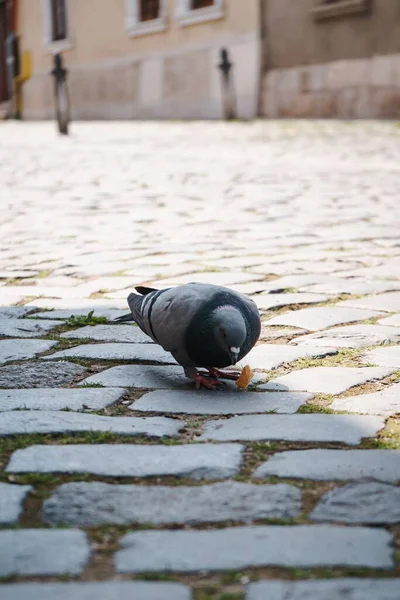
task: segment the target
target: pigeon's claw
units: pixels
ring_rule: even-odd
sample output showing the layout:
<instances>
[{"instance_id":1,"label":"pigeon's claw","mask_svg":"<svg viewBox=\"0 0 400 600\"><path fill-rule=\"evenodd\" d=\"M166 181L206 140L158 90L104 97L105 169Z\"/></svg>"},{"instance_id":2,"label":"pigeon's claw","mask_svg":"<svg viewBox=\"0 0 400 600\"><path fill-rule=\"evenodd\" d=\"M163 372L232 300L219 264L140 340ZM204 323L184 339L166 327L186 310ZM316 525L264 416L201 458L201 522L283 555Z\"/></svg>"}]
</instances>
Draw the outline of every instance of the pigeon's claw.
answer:
<instances>
[{"instance_id":1,"label":"pigeon's claw","mask_svg":"<svg viewBox=\"0 0 400 600\"><path fill-rule=\"evenodd\" d=\"M199 390L202 386L208 389L213 390L217 390L219 386L223 386L224 382L215 379L211 379L205 376L201 373L196 373L193 377L194 380L196 385L196 389Z\"/></svg>"},{"instance_id":2,"label":"pigeon's claw","mask_svg":"<svg viewBox=\"0 0 400 600\"><path fill-rule=\"evenodd\" d=\"M215 379L222 378L220 379L234 380L238 380L240 376L240 373L232 371L227 371L229 372L219 370L219 369L211 367L212 368L208 368L209 376Z\"/></svg>"}]
</instances>

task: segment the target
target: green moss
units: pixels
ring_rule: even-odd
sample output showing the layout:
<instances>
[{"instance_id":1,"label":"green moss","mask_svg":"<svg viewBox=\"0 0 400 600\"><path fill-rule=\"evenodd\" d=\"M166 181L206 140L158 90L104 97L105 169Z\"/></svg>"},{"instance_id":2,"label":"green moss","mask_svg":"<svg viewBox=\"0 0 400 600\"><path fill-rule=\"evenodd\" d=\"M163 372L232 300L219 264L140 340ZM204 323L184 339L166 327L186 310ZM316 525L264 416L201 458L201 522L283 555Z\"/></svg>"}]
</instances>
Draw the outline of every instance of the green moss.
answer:
<instances>
[{"instance_id":1,"label":"green moss","mask_svg":"<svg viewBox=\"0 0 400 600\"><path fill-rule=\"evenodd\" d=\"M79 386L81 388L102 388L106 387L102 384L100 383L94 383L86 382ZM97 414L103 414L103 411L102 411Z\"/></svg>"}]
</instances>

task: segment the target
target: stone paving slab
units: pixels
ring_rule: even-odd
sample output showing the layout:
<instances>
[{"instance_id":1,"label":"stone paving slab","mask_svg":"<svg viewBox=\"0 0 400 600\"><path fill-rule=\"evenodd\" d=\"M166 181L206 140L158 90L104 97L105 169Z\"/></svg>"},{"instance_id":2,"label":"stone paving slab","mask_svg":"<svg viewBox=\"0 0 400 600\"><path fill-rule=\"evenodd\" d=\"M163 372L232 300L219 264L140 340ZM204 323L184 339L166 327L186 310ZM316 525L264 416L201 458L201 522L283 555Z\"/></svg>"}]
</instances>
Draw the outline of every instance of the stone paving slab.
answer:
<instances>
[{"instance_id":1,"label":"stone paving slab","mask_svg":"<svg viewBox=\"0 0 400 600\"><path fill-rule=\"evenodd\" d=\"M0 307L0 323L4 319L14 319L22 317L28 314L33 311L35 307L19 306L12 306L8 307Z\"/></svg>"},{"instance_id":2,"label":"stone paving slab","mask_svg":"<svg viewBox=\"0 0 400 600\"><path fill-rule=\"evenodd\" d=\"M272 379L266 383L259 386L257 389L268 390L279 390L282 392L289 390L306 391L315 393L330 394L339 394L353 387L372 381L376 381L384 378L393 373L395 369L392 367L313 367L295 371L283 376ZM337 410L348 410L344 409L334 409Z\"/></svg>"},{"instance_id":3,"label":"stone paving slab","mask_svg":"<svg viewBox=\"0 0 400 600\"><path fill-rule=\"evenodd\" d=\"M229 419L208 421L204 426L204 432L198 440L231 441L240 440L244 441L278 440L304 442L340 442L352 445L359 444L363 438L375 436L385 425L385 420L380 417L345 415L317 414L300 414L296 415L249 415L233 417Z\"/></svg>"},{"instance_id":4,"label":"stone paving slab","mask_svg":"<svg viewBox=\"0 0 400 600\"><path fill-rule=\"evenodd\" d=\"M398 292L392 292L348 300L341 302L338 306L359 308L377 310L379 311L396 312L400 311L400 291Z\"/></svg>"},{"instance_id":5,"label":"stone paving slab","mask_svg":"<svg viewBox=\"0 0 400 600\"><path fill-rule=\"evenodd\" d=\"M28 485L16 485L0 482L0 525L7 525L17 522L22 511L24 500L29 492L32 490L32 486Z\"/></svg>"},{"instance_id":6,"label":"stone paving slab","mask_svg":"<svg viewBox=\"0 0 400 600\"><path fill-rule=\"evenodd\" d=\"M251 583L247 586L246 600L362 600L398 600L398 579L373 579L339 578L341 579L317 580L292 582L284 581L262 581Z\"/></svg>"},{"instance_id":7,"label":"stone paving slab","mask_svg":"<svg viewBox=\"0 0 400 600\"><path fill-rule=\"evenodd\" d=\"M100 373L91 376L78 384L81 385L94 383L112 387L132 387L137 389L150 388L177 390L189 390L194 388L194 382L187 379L181 366L175 365L121 365L105 370ZM234 383L227 381L227 388L232 390L237 387Z\"/></svg>"},{"instance_id":8,"label":"stone paving slab","mask_svg":"<svg viewBox=\"0 0 400 600\"><path fill-rule=\"evenodd\" d=\"M62 309L57 309L34 313L35 318L65 320L69 319L72 316L87 316L90 311L93 310L93 317L105 317L111 321L129 312L129 308L126 309L110 308L106 306L97 306L89 305L88 307L76 308L69 308L66 306ZM64 301L63 305L67 305L69 303ZM42 305L41 308L45 308ZM28 309L29 305L27 305Z\"/></svg>"},{"instance_id":9,"label":"stone paving slab","mask_svg":"<svg viewBox=\"0 0 400 600\"><path fill-rule=\"evenodd\" d=\"M11 365L0 367L0 388L26 388L57 387L72 383L75 378L81 375L85 372L85 368L79 365L69 362L63 361L53 362L49 361L45 363L35 362L24 362L23 369L18 365Z\"/></svg>"},{"instance_id":10,"label":"stone paving slab","mask_svg":"<svg viewBox=\"0 0 400 600\"><path fill-rule=\"evenodd\" d=\"M271 293L263 295L262 294L254 296L254 300L259 308L264 310L284 306L300 304L314 304L328 301L331 296L318 294L298 293L289 293Z\"/></svg>"},{"instance_id":11,"label":"stone paving slab","mask_svg":"<svg viewBox=\"0 0 400 600\"><path fill-rule=\"evenodd\" d=\"M26 338L31 338L39 335L45 335L56 327L61 325L63 323L56 320L43 319L39 320L37 319L9 318L2 320L0 314L0 336Z\"/></svg>"},{"instance_id":12,"label":"stone paving slab","mask_svg":"<svg viewBox=\"0 0 400 600\"><path fill-rule=\"evenodd\" d=\"M381 319L378 320L378 324L388 326L395 326L400 327L400 313L398 313L385 318Z\"/></svg>"},{"instance_id":13,"label":"stone paving slab","mask_svg":"<svg viewBox=\"0 0 400 600\"><path fill-rule=\"evenodd\" d=\"M69 529L52 530L48 529L19 529L17 530L0 530L0 576L5 577L13 575L24 575L28 576L39 575L78 575L82 572L90 557L90 547L85 533L79 530Z\"/></svg>"},{"instance_id":14,"label":"stone paving slab","mask_svg":"<svg viewBox=\"0 0 400 600\"><path fill-rule=\"evenodd\" d=\"M192 594L190 588L180 583L166 582L117 581L88 582L50 583L17 583L0 585L0 597L4 600L122 600L192 600Z\"/></svg>"},{"instance_id":15,"label":"stone paving slab","mask_svg":"<svg viewBox=\"0 0 400 600\"><path fill-rule=\"evenodd\" d=\"M71 412L42 410L43 411L17 411L0 412L0 437L35 433L40 434L73 434L81 432L107 432L125 436L176 437L180 429L185 425L182 421L165 417L110 417L106 416Z\"/></svg>"},{"instance_id":16,"label":"stone paving slab","mask_svg":"<svg viewBox=\"0 0 400 600\"><path fill-rule=\"evenodd\" d=\"M284 325L296 327L312 331L316 331L337 325L357 321L363 321L374 317L378 317L384 314L376 311L368 310L347 308L338 306L327 306L325 307L315 307L292 311L268 320L264 324L271 325Z\"/></svg>"},{"instance_id":17,"label":"stone paving slab","mask_svg":"<svg viewBox=\"0 0 400 600\"><path fill-rule=\"evenodd\" d=\"M212 571L242 569L248 567L274 566L287 567L359 566L386 569L393 567L393 558L392 537L388 532L370 528L354 527L341 528L327 525L301 525L297 526L256 526L221 529L214 531L144 531L127 534L120 541L122 549L114 554L116 572L125 573L148 571L168 571L191 572L202 570Z\"/></svg>"},{"instance_id":18,"label":"stone paving slab","mask_svg":"<svg viewBox=\"0 0 400 600\"><path fill-rule=\"evenodd\" d=\"M37 355L46 351L58 344L56 341L36 339L8 339L6 340L0 340L0 363L6 363L10 361L33 358Z\"/></svg>"},{"instance_id":19,"label":"stone paving slab","mask_svg":"<svg viewBox=\"0 0 400 600\"><path fill-rule=\"evenodd\" d=\"M322 480L354 480L371 479L386 482L393 482L400 481L400 450L348 450L326 449L313 449L309 450L287 451L275 454L255 471L254 477L268 477L272 475L292 478Z\"/></svg>"},{"instance_id":20,"label":"stone paving slab","mask_svg":"<svg viewBox=\"0 0 400 600\"><path fill-rule=\"evenodd\" d=\"M36 388L32 389L14 389L0 390L0 411L14 411L18 409L46 411L53 411L67 409L77 411L84 410L100 410L112 405L122 398L126 391L124 388L83 388L70 388L66 389L62 388Z\"/></svg>"},{"instance_id":21,"label":"stone paving slab","mask_svg":"<svg viewBox=\"0 0 400 600\"><path fill-rule=\"evenodd\" d=\"M291 343L298 345L309 344L315 347L322 346L357 348L381 344L396 343L400 341L400 328L385 326L374 324L361 324L359 325L352 325L334 328L303 336L296 337Z\"/></svg>"},{"instance_id":22,"label":"stone paving slab","mask_svg":"<svg viewBox=\"0 0 400 600\"><path fill-rule=\"evenodd\" d=\"M248 355L241 360L240 365L249 365L251 368L261 370L269 370L274 369L285 363L290 363L300 358L309 357L315 358L324 356L337 354L338 350L336 348L328 347L328 344L315 345L309 344L297 347L292 345L276 344L260 344L252 349Z\"/></svg>"},{"instance_id":23,"label":"stone paving slab","mask_svg":"<svg viewBox=\"0 0 400 600\"><path fill-rule=\"evenodd\" d=\"M318 283L314 285L307 285L303 287L299 287L299 290L310 293L321 293L338 295L345 294L349 294L360 295L387 292L393 290L398 290L400 287L400 282L389 280L381 280L375 279L372 281L365 281L365 279L349 278L338 279L332 278L330 282L324 283ZM360 306L360 308L373 308L370 306ZM343 307L343 304L338 305ZM377 310L383 310L382 308Z\"/></svg>"},{"instance_id":24,"label":"stone paving slab","mask_svg":"<svg viewBox=\"0 0 400 600\"><path fill-rule=\"evenodd\" d=\"M368 352L361 357L363 361L371 364L383 366L392 367L396 369L400 369L400 346L390 346L392 347L378 348Z\"/></svg>"},{"instance_id":25,"label":"stone paving slab","mask_svg":"<svg viewBox=\"0 0 400 600\"><path fill-rule=\"evenodd\" d=\"M150 337L144 334L138 326L128 325L96 325L94 326L87 326L71 331L64 333L60 337L68 339L90 339L95 341L118 342L143 343L153 343Z\"/></svg>"},{"instance_id":26,"label":"stone paving slab","mask_svg":"<svg viewBox=\"0 0 400 600\"><path fill-rule=\"evenodd\" d=\"M223 390L216 394L209 391L199 391L177 392L169 390L163 391L153 391L142 396L128 407L133 410L147 412L166 412L190 414L215 415L226 415L259 413L273 411L277 413L295 413L299 407L313 398L313 394L303 393L298 393L269 392L265 393L247 392L229 392Z\"/></svg>"},{"instance_id":27,"label":"stone paving slab","mask_svg":"<svg viewBox=\"0 0 400 600\"><path fill-rule=\"evenodd\" d=\"M249 522L260 519L296 518L302 510L300 489L287 484L267 485L258 485L230 481L211 485L195 486L171 486L118 485L95 482L83 482L62 484L44 503L41 516L45 522L53 524L66 524L86 527L107 524L151 523L156 524L195 524L213 522L232 521Z\"/></svg>"},{"instance_id":28,"label":"stone paving slab","mask_svg":"<svg viewBox=\"0 0 400 600\"><path fill-rule=\"evenodd\" d=\"M46 356L44 359L48 360L71 357L104 360L137 360L155 362L167 364L177 364L170 353L165 351L159 346L153 343L149 344L119 343L105 343L103 344L84 344Z\"/></svg>"},{"instance_id":29,"label":"stone paving slab","mask_svg":"<svg viewBox=\"0 0 400 600\"><path fill-rule=\"evenodd\" d=\"M387 524L393 524L400 523L400 487L376 482L363 482L359 483L353 483L331 490L324 494L310 515L310 519L316 521L342 521L348 523Z\"/></svg>"},{"instance_id":30,"label":"stone paving slab","mask_svg":"<svg viewBox=\"0 0 400 600\"><path fill-rule=\"evenodd\" d=\"M238 473L242 462L243 446L239 444L214 445L210 444L196 444L172 446L145 446L133 444L107 444L93 445L77 444L73 445L57 446L35 445L28 448L15 451L12 455L6 471L17 473L31 472L50 473L54 472L73 473L82 473L118 477L141 477L174 475L180 477L189 477L193 479L221 479L231 477Z\"/></svg>"},{"instance_id":31,"label":"stone paving slab","mask_svg":"<svg viewBox=\"0 0 400 600\"><path fill-rule=\"evenodd\" d=\"M22 279L26 278L35 277L40 274L38 273L40 272L33 270L21 270L9 271L4 270L0 271L0 279Z\"/></svg>"},{"instance_id":32,"label":"stone paving slab","mask_svg":"<svg viewBox=\"0 0 400 600\"><path fill-rule=\"evenodd\" d=\"M329 406L334 410L345 411L352 413L358 413L374 415L381 415L387 417L400 413L400 383L386 387L380 391L368 394L363 394L337 399Z\"/></svg>"},{"instance_id":33,"label":"stone paving slab","mask_svg":"<svg viewBox=\"0 0 400 600\"><path fill-rule=\"evenodd\" d=\"M199 272L193 273L194 268L191 274L179 276L173 276L170 278L162 279L162 282L157 282L162 284L163 287L168 287L172 284L176 284L180 285L193 282L214 284L218 285L227 286L237 283L253 282L262 279L262 277L256 274L251 273L227 271L223 272Z\"/></svg>"}]
</instances>

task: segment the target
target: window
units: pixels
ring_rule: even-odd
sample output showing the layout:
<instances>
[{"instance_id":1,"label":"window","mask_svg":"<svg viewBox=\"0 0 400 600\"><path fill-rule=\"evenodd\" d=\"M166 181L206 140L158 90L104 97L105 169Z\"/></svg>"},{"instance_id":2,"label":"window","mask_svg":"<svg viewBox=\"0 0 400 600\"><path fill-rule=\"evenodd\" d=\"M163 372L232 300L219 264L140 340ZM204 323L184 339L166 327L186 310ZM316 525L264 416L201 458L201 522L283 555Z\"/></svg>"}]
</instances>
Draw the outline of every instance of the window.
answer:
<instances>
[{"instance_id":1,"label":"window","mask_svg":"<svg viewBox=\"0 0 400 600\"><path fill-rule=\"evenodd\" d=\"M68 37L67 32L67 28L66 9L65 0L50 0L51 29L51 41L57 41L64 40Z\"/></svg>"},{"instance_id":2,"label":"window","mask_svg":"<svg viewBox=\"0 0 400 600\"><path fill-rule=\"evenodd\" d=\"M69 49L72 47L71 41L69 36L68 17L68 4L69 0L42 0L45 32L45 44L51 52L57 52Z\"/></svg>"},{"instance_id":3,"label":"window","mask_svg":"<svg viewBox=\"0 0 400 600\"><path fill-rule=\"evenodd\" d=\"M224 18L224 9L223 11L224 0L177 0L177 16L178 22L182 25L189 25L214 20Z\"/></svg>"},{"instance_id":4,"label":"window","mask_svg":"<svg viewBox=\"0 0 400 600\"><path fill-rule=\"evenodd\" d=\"M140 0L140 21L142 22L151 20L158 19L160 15L160 0Z\"/></svg>"},{"instance_id":5,"label":"window","mask_svg":"<svg viewBox=\"0 0 400 600\"><path fill-rule=\"evenodd\" d=\"M192 10L194 10L209 7L214 5L214 0L192 0L191 2L191 6Z\"/></svg>"},{"instance_id":6,"label":"window","mask_svg":"<svg viewBox=\"0 0 400 600\"><path fill-rule=\"evenodd\" d=\"M166 28L165 5L166 0L126 0L126 8L127 12L126 27L131 36L137 36L162 31Z\"/></svg>"}]
</instances>

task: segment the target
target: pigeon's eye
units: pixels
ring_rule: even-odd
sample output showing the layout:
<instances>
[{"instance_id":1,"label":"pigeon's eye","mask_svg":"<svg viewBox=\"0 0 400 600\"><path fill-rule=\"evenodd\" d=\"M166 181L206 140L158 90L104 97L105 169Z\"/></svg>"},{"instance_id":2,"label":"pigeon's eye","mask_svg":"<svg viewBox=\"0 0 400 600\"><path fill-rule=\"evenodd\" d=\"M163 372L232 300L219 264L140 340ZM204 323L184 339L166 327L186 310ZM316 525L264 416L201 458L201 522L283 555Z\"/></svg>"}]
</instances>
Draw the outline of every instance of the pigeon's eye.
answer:
<instances>
[{"instance_id":1,"label":"pigeon's eye","mask_svg":"<svg viewBox=\"0 0 400 600\"><path fill-rule=\"evenodd\" d=\"M227 334L226 336L226 332L222 327L221 330L220 330L222 334L222 335L226 340Z\"/></svg>"}]
</instances>

